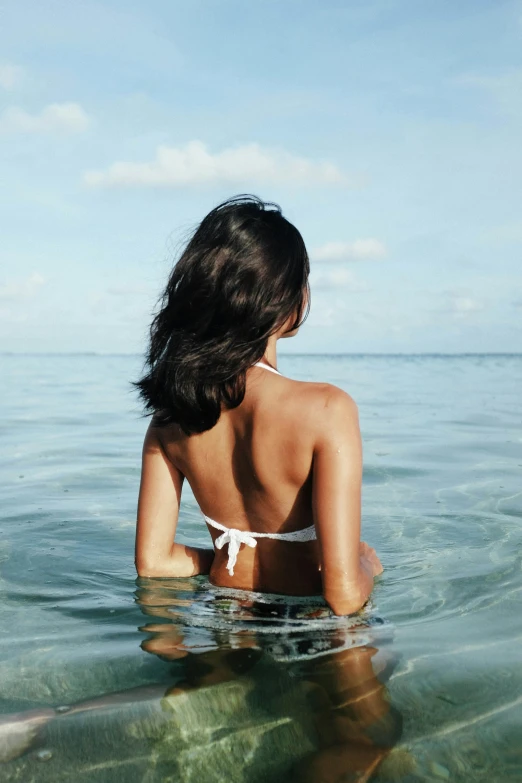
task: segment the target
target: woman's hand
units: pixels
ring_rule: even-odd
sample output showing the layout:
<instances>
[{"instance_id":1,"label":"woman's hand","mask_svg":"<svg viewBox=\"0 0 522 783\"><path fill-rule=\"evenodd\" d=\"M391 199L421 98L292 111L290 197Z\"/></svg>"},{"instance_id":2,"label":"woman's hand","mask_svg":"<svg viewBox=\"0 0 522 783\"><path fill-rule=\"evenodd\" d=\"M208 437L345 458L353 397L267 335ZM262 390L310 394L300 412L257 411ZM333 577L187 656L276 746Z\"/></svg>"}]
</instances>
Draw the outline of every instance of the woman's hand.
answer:
<instances>
[{"instance_id":1,"label":"woman's hand","mask_svg":"<svg viewBox=\"0 0 522 783\"><path fill-rule=\"evenodd\" d=\"M384 570L379 558L376 553L375 549L370 546L361 540L359 552L360 556L370 565L373 577L380 575Z\"/></svg>"}]
</instances>

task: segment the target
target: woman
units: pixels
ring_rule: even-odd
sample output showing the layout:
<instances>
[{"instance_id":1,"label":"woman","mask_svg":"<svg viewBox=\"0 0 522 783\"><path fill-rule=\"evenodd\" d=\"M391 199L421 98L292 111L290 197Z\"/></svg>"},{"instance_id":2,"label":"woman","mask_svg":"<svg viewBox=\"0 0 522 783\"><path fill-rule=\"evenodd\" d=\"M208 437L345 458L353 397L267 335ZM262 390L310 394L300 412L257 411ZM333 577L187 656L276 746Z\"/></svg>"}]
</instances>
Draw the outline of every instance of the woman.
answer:
<instances>
[{"instance_id":1,"label":"woman","mask_svg":"<svg viewBox=\"0 0 522 783\"><path fill-rule=\"evenodd\" d=\"M336 615L353 614L365 604L382 567L374 550L360 540L361 511L362 451L357 407L350 395L330 384L293 381L277 372L277 340L295 335L309 310L309 260L300 232L282 216L279 206L248 195L229 199L212 210L197 228L173 270L151 328L146 374L135 384L148 411L154 414L145 437L138 507L135 563L140 577L183 577L206 573L216 586L292 595L321 594ZM188 481L207 523L214 545L213 551L174 543L183 480Z\"/></svg>"}]
</instances>

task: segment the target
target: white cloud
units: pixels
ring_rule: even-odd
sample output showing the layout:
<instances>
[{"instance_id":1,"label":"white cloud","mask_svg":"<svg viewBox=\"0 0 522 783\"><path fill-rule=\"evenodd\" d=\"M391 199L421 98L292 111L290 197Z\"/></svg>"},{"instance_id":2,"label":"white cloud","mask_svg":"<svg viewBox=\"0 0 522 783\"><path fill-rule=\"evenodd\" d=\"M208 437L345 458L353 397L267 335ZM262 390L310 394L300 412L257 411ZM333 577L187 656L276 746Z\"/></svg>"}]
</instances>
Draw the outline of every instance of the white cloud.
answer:
<instances>
[{"instance_id":1,"label":"white cloud","mask_svg":"<svg viewBox=\"0 0 522 783\"><path fill-rule=\"evenodd\" d=\"M335 270L323 271L317 273L312 269L310 276L310 283L312 291L317 289L334 288L342 288L353 292L358 291L364 291L368 290L367 284L356 277L351 270L343 268L333 269Z\"/></svg>"},{"instance_id":2,"label":"white cloud","mask_svg":"<svg viewBox=\"0 0 522 783\"><path fill-rule=\"evenodd\" d=\"M352 242L329 242L311 251L311 258L316 261L333 263L351 261L380 259L386 256L386 246L380 241L373 238L367 239L359 239Z\"/></svg>"},{"instance_id":3,"label":"white cloud","mask_svg":"<svg viewBox=\"0 0 522 783\"><path fill-rule=\"evenodd\" d=\"M45 282L45 279L39 273L35 272L25 279L16 281L9 281L0 285L0 300L4 300L15 301L27 298L35 295Z\"/></svg>"},{"instance_id":4,"label":"white cloud","mask_svg":"<svg viewBox=\"0 0 522 783\"><path fill-rule=\"evenodd\" d=\"M483 309L483 305L479 302L469 297L455 297L452 301L451 305L452 309L455 313L462 314L466 314L472 312L478 311Z\"/></svg>"},{"instance_id":5,"label":"white cloud","mask_svg":"<svg viewBox=\"0 0 522 783\"><path fill-rule=\"evenodd\" d=\"M484 310L484 303L476 299L469 292L462 290L451 290L444 292L442 306L434 308L434 312L450 313L456 319L464 319L475 313Z\"/></svg>"},{"instance_id":6,"label":"white cloud","mask_svg":"<svg viewBox=\"0 0 522 783\"><path fill-rule=\"evenodd\" d=\"M24 70L20 67L12 64L5 63L7 64L0 64L0 88L10 91L19 84Z\"/></svg>"},{"instance_id":7,"label":"white cloud","mask_svg":"<svg viewBox=\"0 0 522 783\"><path fill-rule=\"evenodd\" d=\"M265 148L255 143L225 149L216 153L211 153L203 142L194 140L181 147L157 146L155 160L146 163L124 162L115 162L104 171L89 171L84 174L84 182L91 186L178 186L214 183L225 183L256 182L272 184L331 184L346 183L346 178L334 164L324 161L316 161L296 156L284 150Z\"/></svg>"},{"instance_id":8,"label":"white cloud","mask_svg":"<svg viewBox=\"0 0 522 783\"><path fill-rule=\"evenodd\" d=\"M45 107L38 113L32 114L18 107L8 107L0 115L0 130L5 132L24 133L37 133L61 131L70 132L80 132L85 130L91 121L82 106L76 103L54 103Z\"/></svg>"}]
</instances>

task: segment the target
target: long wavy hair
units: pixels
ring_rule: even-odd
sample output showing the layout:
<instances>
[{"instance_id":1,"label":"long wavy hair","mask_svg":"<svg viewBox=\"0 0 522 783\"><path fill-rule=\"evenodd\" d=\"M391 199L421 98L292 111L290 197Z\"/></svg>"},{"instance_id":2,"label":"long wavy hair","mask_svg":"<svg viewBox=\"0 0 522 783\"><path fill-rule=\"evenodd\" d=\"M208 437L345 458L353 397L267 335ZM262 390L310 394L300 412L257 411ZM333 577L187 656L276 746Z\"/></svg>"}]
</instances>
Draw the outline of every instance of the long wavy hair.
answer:
<instances>
[{"instance_id":1,"label":"long wavy hair","mask_svg":"<svg viewBox=\"0 0 522 783\"><path fill-rule=\"evenodd\" d=\"M263 201L255 195L243 194L226 200L210 211L196 228L171 273L165 289L158 301L160 308L152 320L143 377L131 384L137 388L148 414L152 413L158 426L176 423L188 435L209 430L216 424L223 408L235 408L244 400L247 369L263 357L269 337L295 315L288 332L298 328L307 317L310 303L308 254L301 234L283 215L278 204Z\"/></svg>"}]
</instances>

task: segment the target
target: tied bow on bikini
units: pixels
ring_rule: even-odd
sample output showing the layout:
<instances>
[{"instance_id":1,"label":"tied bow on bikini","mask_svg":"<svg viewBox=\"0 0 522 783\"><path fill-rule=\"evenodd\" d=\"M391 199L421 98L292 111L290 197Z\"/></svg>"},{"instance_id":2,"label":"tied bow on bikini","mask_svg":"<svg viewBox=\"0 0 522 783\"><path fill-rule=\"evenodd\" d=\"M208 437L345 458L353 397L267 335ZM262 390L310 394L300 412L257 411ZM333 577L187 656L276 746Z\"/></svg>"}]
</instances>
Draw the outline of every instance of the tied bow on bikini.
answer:
<instances>
[{"instance_id":1,"label":"tied bow on bikini","mask_svg":"<svg viewBox=\"0 0 522 783\"><path fill-rule=\"evenodd\" d=\"M216 549L221 549L226 544L228 544L228 558L227 569L230 575L234 576L234 567L237 561L237 556L240 550L241 544L246 544L252 548L256 547L257 543L256 539L249 533L232 528L229 528L214 541Z\"/></svg>"},{"instance_id":2,"label":"tied bow on bikini","mask_svg":"<svg viewBox=\"0 0 522 783\"><path fill-rule=\"evenodd\" d=\"M228 558L227 569L230 575L234 576L234 568L241 545L244 544L252 548L256 547L257 543L256 539L263 538L275 540L279 540L301 542L311 541L316 539L316 533L314 525L295 531L287 533L258 533L250 531L245 531L234 528L229 528L203 514L204 519L208 525L223 532L214 542L216 549L221 549L224 545L228 544Z\"/></svg>"}]
</instances>

